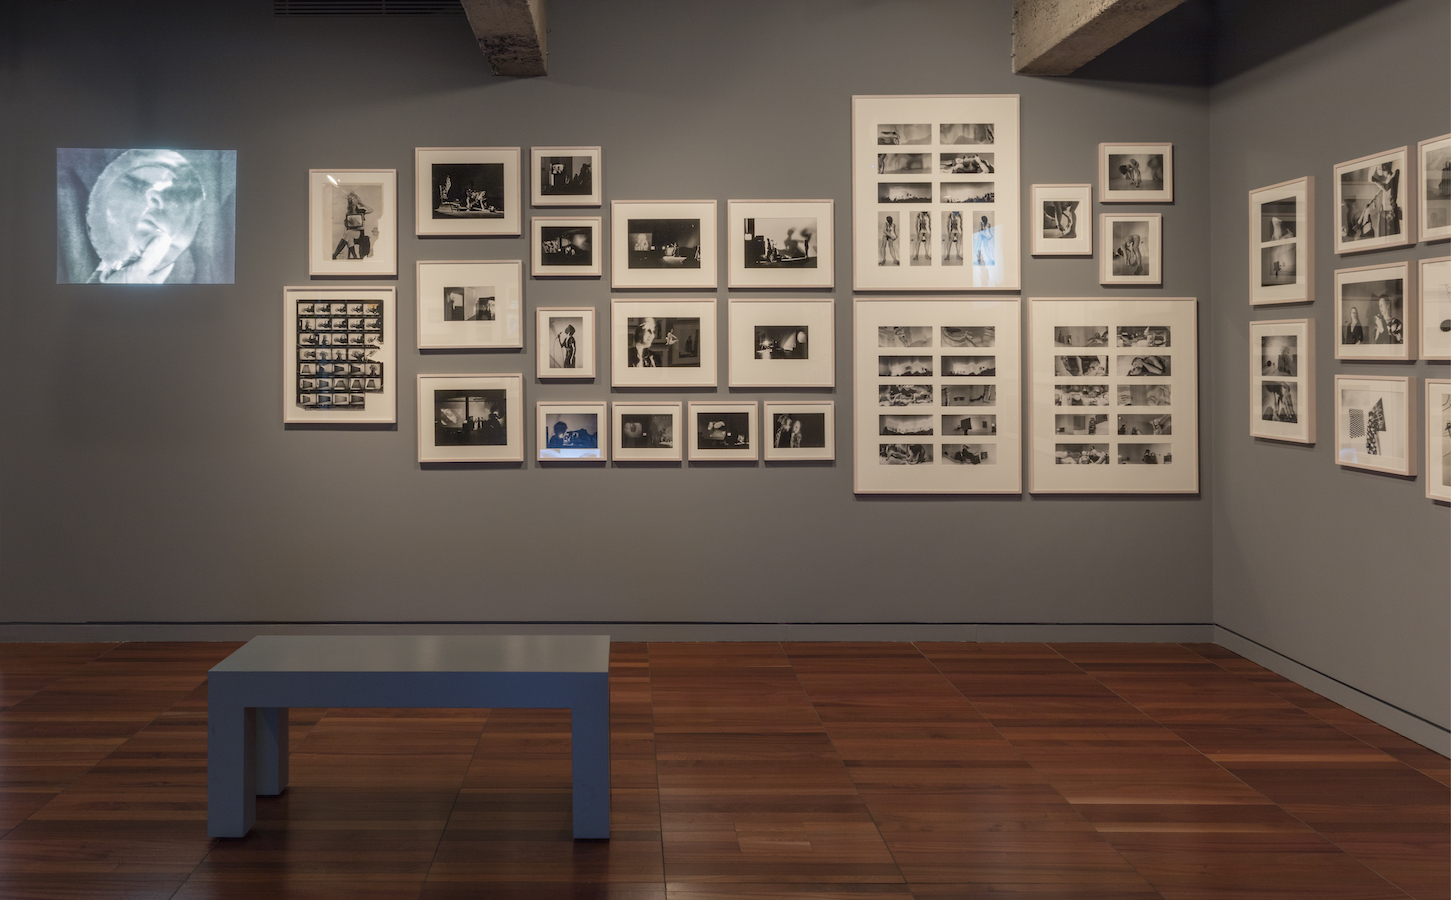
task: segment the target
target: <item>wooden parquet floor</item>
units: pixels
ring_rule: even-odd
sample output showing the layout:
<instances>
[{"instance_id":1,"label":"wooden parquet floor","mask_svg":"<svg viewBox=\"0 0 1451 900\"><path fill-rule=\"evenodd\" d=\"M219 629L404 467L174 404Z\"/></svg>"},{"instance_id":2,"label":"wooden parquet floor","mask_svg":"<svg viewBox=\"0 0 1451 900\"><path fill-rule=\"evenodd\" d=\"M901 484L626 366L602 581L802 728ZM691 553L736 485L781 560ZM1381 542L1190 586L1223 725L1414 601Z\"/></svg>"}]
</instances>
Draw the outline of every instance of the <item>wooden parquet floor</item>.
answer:
<instances>
[{"instance_id":1,"label":"wooden parquet floor","mask_svg":"<svg viewBox=\"0 0 1451 900\"><path fill-rule=\"evenodd\" d=\"M613 645L613 767L612 841L571 840L568 713L545 710L292 710L292 785L281 798L259 798L258 825L245 840L209 840L205 834L205 672L238 644L0 644L0 896L9 900L272 898L395 900L627 898L631 900L895 900L945 898L1141 900L1451 898L1447 760L1214 644L753 643Z\"/></svg>"}]
</instances>

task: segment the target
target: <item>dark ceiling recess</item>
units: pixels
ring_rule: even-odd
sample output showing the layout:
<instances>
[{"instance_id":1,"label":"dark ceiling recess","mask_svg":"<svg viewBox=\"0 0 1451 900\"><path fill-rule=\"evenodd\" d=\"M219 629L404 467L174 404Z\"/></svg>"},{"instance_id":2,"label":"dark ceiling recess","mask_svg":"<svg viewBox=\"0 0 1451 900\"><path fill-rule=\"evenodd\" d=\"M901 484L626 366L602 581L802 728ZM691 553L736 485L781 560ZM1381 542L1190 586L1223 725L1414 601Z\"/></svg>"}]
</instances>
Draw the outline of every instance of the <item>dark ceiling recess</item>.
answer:
<instances>
[{"instance_id":1,"label":"dark ceiling recess","mask_svg":"<svg viewBox=\"0 0 1451 900\"><path fill-rule=\"evenodd\" d=\"M465 16L460 0L273 0L275 16Z\"/></svg>"}]
</instances>

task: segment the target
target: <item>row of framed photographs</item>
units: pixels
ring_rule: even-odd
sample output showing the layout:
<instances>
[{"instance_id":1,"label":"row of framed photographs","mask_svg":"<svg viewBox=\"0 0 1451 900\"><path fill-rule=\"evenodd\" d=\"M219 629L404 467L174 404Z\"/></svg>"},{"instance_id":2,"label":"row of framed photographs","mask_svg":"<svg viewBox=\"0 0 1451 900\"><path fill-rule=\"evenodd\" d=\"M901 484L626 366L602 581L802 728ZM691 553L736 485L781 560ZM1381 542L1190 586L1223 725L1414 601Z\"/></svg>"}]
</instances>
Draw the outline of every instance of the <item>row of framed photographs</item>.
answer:
<instances>
[{"instance_id":1,"label":"row of framed photographs","mask_svg":"<svg viewBox=\"0 0 1451 900\"><path fill-rule=\"evenodd\" d=\"M1099 235L1100 285L1161 285L1163 281L1163 256L1162 215L1154 213L1104 213L1099 215ZM1036 221L1032 230L1031 251L1033 256L1094 256L1094 242L1091 209L1091 186L1087 184L1034 184L1030 192Z\"/></svg>"}]
</instances>

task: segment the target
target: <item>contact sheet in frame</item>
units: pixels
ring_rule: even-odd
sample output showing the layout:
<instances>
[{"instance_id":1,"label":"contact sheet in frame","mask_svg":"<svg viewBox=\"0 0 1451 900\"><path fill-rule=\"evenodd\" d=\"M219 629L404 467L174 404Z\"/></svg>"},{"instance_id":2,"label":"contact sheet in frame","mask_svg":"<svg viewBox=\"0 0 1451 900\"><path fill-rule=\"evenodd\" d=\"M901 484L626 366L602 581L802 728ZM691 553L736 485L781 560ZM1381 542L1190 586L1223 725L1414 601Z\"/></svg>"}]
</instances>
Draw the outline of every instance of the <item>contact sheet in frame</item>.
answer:
<instances>
[{"instance_id":1,"label":"contact sheet in frame","mask_svg":"<svg viewBox=\"0 0 1451 900\"><path fill-rule=\"evenodd\" d=\"M1021 492L1020 356L1019 300L1014 297L919 299L857 297L854 303L854 492L861 494L1012 494Z\"/></svg>"},{"instance_id":2,"label":"contact sheet in frame","mask_svg":"<svg viewBox=\"0 0 1451 900\"><path fill-rule=\"evenodd\" d=\"M285 287L283 301L284 423L393 424L396 420L396 290L391 287Z\"/></svg>"}]
</instances>

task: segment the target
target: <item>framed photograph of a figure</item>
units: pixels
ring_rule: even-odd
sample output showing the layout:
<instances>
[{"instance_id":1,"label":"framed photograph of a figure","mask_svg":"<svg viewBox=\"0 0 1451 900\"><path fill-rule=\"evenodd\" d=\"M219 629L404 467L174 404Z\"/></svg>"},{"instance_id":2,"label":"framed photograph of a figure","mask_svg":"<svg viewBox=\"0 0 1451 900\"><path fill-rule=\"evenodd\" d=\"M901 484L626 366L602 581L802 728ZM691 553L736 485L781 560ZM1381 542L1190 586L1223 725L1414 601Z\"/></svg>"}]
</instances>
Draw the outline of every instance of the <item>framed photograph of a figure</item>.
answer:
<instances>
[{"instance_id":1,"label":"framed photograph of a figure","mask_svg":"<svg viewBox=\"0 0 1451 900\"><path fill-rule=\"evenodd\" d=\"M1407 189L1413 183L1408 170L1411 162L1409 148L1404 146L1335 165L1333 170L1335 218L1334 253L1342 254L1410 245L1416 191Z\"/></svg>"},{"instance_id":2,"label":"framed photograph of a figure","mask_svg":"<svg viewBox=\"0 0 1451 900\"><path fill-rule=\"evenodd\" d=\"M853 423L854 490L858 494L1020 494L1021 488L1020 357L1019 300L1015 297L918 299L857 297L854 301L853 348L854 378Z\"/></svg>"},{"instance_id":3,"label":"framed photograph of a figure","mask_svg":"<svg viewBox=\"0 0 1451 900\"><path fill-rule=\"evenodd\" d=\"M522 220L520 151L518 147L502 148L415 148L416 192L416 234L420 236L455 236L520 235Z\"/></svg>"},{"instance_id":4,"label":"framed photograph of a figure","mask_svg":"<svg viewBox=\"0 0 1451 900\"><path fill-rule=\"evenodd\" d=\"M583 403L538 402L536 406L536 457L538 461L563 462L602 462L608 459L608 416L605 402Z\"/></svg>"},{"instance_id":5,"label":"framed photograph of a figure","mask_svg":"<svg viewBox=\"0 0 1451 900\"><path fill-rule=\"evenodd\" d=\"M1174 172L1172 143L1100 143L1099 148L1099 171L1100 203L1172 203L1174 198L1173 192Z\"/></svg>"},{"instance_id":6,"label":"framed photograph of a figure","mask_svg":"<svg viewBox=\"0 0 1451 900\"><path fill-rule=\"evenodd\" d=\"M656 288L681 289L714 289L717 285L717 268L716 201L617 201L612 202L611 230L612 286L617 289Z\"/></svg>"},{"instance_id":7,"label":"framed photograph of a figure","mask_svg":"<svg viewBox=\"0 0 1451 900\"><path fill-rule=\"evenodd\" d=\"M532 147L531 152L533 177L532 186L532 205L536 207L585 207L602 205L602 152L600 146L590 147Z\"/></svg>"},{"instance_id":8,"label":"framed photograph of a figure","mask_svg":"<svg viewBox=\"0 0 1451 900\"><path fill-rule=\"evenodd\" d=\"M1418 147L1418 171L1420 179L1421 193L1419 205L1419 239L1424 242L1451 239L1451 133L1419 142Z\"/></svg>"},{"instance_id":9,"label":"framed photograph of a figure","mask_svg":"<svg viewBox=\"0 0 1451 900\"><path fill-rule=\"evenodd\" d=\"M830 297L806 299L766 299L731 297L728 303L728 363L729 385L733 388L829 388L834 386L834 299Z\"/></svg>"},{"instance_id":10,"label":"framed photograph of a figure","mask_svg":"<svg viewBox=\"0 0 1451 900\"><path fill-rule=\"evenodd\" d=\"M612 406L613 432L613 457L616 463L627 462L680 462L683 457L684 432L682 426L682 404L678 402L614 402Z\"/></svg>"},{"instance_id":11,"label":"framed photograph of a figure","mask_svg":"<svg viewBox=\"0 0 1451 900\"><path fill-rule=\"evenodd\" d=\"M1420 359L1442 361L1451 360L1451 256L1419 260L1416 284L1419 301L1418 317L1420 340Z\"/></svg>"},{"instance_id":12,"label":"framed photograph of a figure","mask_svg":"<svg viewBox=\"0 0 1451 900\"><path fill-rule=\"evenodd\" d=\"M738 461L756 461L759 457L758 403L753 402L692 402L688 404L688 445L687 458L693 462Z\"/></svg>"},{"instance_id":13,"label":"framed photograph of a figure","mask_svg":"<svg viewBox=\"0 0 1451 900\"><path fill-rule=\"evenodd\" d=\"M1019 96L1015 95L932 95L858 96L852 97L853 285L857 291L1011 291L1020 287L1021 227Z\"/></svg>"},{"instance_id":14,"label":"framed photograph of a figure","mask_svg":"<svg viewBox=\"0 0 1451 900\"><path fill-rule=\"evenodd\" d=\"M1428 498L1451 503L1451 379L1425 379L1425 420L1427 481L1426 494Z\"/></svg>"},{"instance_id":15,"label":"framed photograph of a figure","mask_svg":"<svg viewBox=\"0 0 1451 900\"><path fill-rule=\"evenodd\" d=\"M812 461L834 460L834 403L829 401L773 402L768 400L764 405L764 420L767 431L763 441L764 457L767 462Z\"/></svg>"},{"instance_id":16,"label":"framed photograph of a figure","mask_svg":"<svg viewBox=\"0 0 1451 900\"><path fill-rule=\"evenodd\" d=\"M315 276L397 276L397 170L314 169L309 171L309 274Z\"/></svg>"},{"instance_id":17,"label":"framed photograph of a figure","mask_svg":"<svg viewBox=\"0 0 1451 900\"><path fill-rule=\"evenodd\" d=\"M1336 463L1341 466L1411 477L1416 476L1415 443L1413 433L1415 378L1400 376L1363 376L1336 374L1335 379L1336 413Z\"/></svg>"},{"instance_id":18,"label":"framed photograph of a figure","mask_svg":"<svg viewBox=\"0 0 1451 900\"><path fill-rule=\"evenodd\" d=\"M1030 417L1030 491L1037 493L1196 493L1199 489L1198 452L1197 300L1190 298L1033 299L1028 300L1028 369L1031 388Z\"/></svg>"},{"instance_id":19,"label":"framed photograph of a figure","mask_svg":"<svg viewBox=\"0 0 1451 900\"><path fill-rule=\"evenodd\" d=\"M602 275L603 246L601 241L602 221L600 217L536 217L531 217L532 253L531 275L536 278L555 277L597 278Z\"/></svg>"},{"instance_id":20,"label":"framed photograph of a figure","mask_svg":"<svg viewBox=\"0 0 1451 900\"><path fill-rule=\"evenodd\" d=\"M1314 213L1314 177L1307 176L1249 192L1249 234L1250 304L1259 305L1313 301L1314 247L1313 233Z\"/></svg>"},{"instance_id":21,"label":"framed photograph of a figure","mask_svg":"<svg viewBox=\"0 0 1451 900\"><path fill-rule=\"evenodd\" d=\"M527 417L523 405L523 376L519 374L457 375L421 375L417 377L419 463L471 463L522 462Z\"/></svg>"},{"instance_id":22,"label":"framed photograph of a figure","mask_svg":"<svg viewBox=\"0 0 1451 900\"><path fill-rule=\"evenodd\" d=\"M1033 184L1031 190L1032 216L1032 256L1092 256L1094 251L1092 229L1093 219L1091 197L1092 187L1088 184Z\"/></svg>"},{"instance_id":23,"label":"framed photograph of a figure","mask_svg":"<svg viewBox=\"0 0 1451 900\"><path fill-rule=\"evenodd\" d=\"M1256 321L1250 322L1250 433L1253 437L1310 444L1316 442L1315 403L1315 371L1314 318Z\"/></svg>"},{"instance_id":24,"label":"framed photograph of a figure","mask_svg":"<svg viewBox=\"0 0 1451 900\"><path fill-rule=\"evenodd\" d=\"M1335 308L1338 325L1335 358L1345 360L1404 361L1415 359L1414 341L1406 338L1417 333L1415 319L1416 306L1413 302L1413 270L1408 262L1402 262L1335 270Z\"/></svg>"},{"instance_id":25,"label":"framed photograph of a figure","mask_svg":"<svg viewBox=\"0 0 1451 900\"><path fill-rule=\"evenodd\" d=\"M834 200L730 200L728 204L728 284L730 288L800 288L830 290L834 282Z\"/></svg>"},{"instance_id":26,"label":"framed photograph of a figure","mask_svg":"<svg viewBox=\"0 0 1451 900\"><path fill-rule=\"evenodd\" d=\"M542 380L593 380L596 376L596 336L594 307L538 307L536 311L536 376Z\"/></svg>"},{"instance_id":27,"label":"framed photograph of a figure","mask_svg":"<svg viewBox=\"0 0 1451 900\"><path fill-rule=\"evenodd\" d=\"M1104 285L1161 285L1163 277L1162 218L1161 214L1102 214L1100 220L1100 283Z\"/></svg>"},{"instance_id":28,"label":"framed photograph of a figure","mask_svg":"<svg viewBox=\"0 0 1451 900\"><path fill-rule=\"evenodd\" d=\"M284 423L390 424L396 422L396 290L392 287L299 286L283 288Z\"/></svg>"},{"instance_id":29,"label":"framed photograph of a figure","mask_svg":"<svg viewBox=\"0 0 1451 900\"><path fill-rule=\"evenodd\" d=\"M492 349L515 349L523 347L522 294L522 263L516 260L467 261L421 260L417 262L417 296L418 348L433 350Z\"/></svg>"},{"instance_id":30,"label":"framed photograph of a figure","mask_svg":"<svg viewBox=\"0 0 1451 900\"><path fill-rule=\"evenodd\" d=\"M716 330L716 303L714 299L648 299L613 299L611 305L611 384L618 388L713 388L717 385Z\"/></svg>"}]
</instances>

